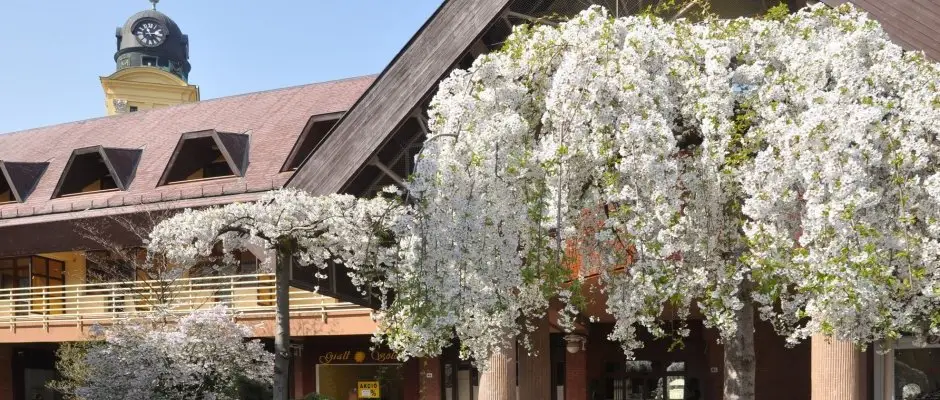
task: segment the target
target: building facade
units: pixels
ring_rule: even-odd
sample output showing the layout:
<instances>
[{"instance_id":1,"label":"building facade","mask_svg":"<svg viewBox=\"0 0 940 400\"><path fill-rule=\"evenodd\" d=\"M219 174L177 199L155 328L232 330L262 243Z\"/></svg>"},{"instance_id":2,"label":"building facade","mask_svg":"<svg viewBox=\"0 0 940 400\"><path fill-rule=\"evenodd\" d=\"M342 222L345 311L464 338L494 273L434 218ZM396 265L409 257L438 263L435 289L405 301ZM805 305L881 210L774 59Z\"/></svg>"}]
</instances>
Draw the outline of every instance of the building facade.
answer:
<instances>
[{"instance_id":1,"label":"building facade","mask_svg":"<svg viewBox=\"0 0 940 400\"><path fill-rule=\"evenodd\" d=\"M142 246L145 227L174 210L256 200L266 191L287 186L322 194L341 192L367 197L384 186L403 183L427 134L426 109L438 81L456 67L466 67L475 57L499 47L514 25L549 15L574 13L594 2L626 14L643 8L643 1L489 0L447 0L381 74L200 101L198 87L189 83L189 39L172 19L153 9L134 14L117 32L116 72L101 79L108 117L0 135L0 400L55 399L44 383L55 377L54 351L61 342L88 340L93 326L111 324L148 311L158 302L169 302L178 314L217 304L228 305L261 339L273 336L274 278L258 266L269 255L262 250L239 255L239 263L221 268L194 268L176 277L140 269L133 252L121 252ZM652 338L633 360L625 359L617 344L606 339L613 322L600 305L584 311L596 319L569 335L557 330L552 313L533 339L539 354L511 354L501 379L516 387L519 399L581 400L586 399L719 399L722 391L722 350L713 331L692 320L692 334L680 350ZM291 291L292 387L296 398L317 391L338 400L349 399L360 382L377 382L383 399L477 400L480 374L451 347L437 358L402 361L385 349L371 349L370 336L375 329L369 309L297 288ZM818 339L791 349L766 325L757 326L758 399L906 399L904 393L936 393L940 388L940 345L919 349L906 340L863 352L850 345ZM921 1L903 0L881 3L860 0L900 43L936 58L936 41L924 38L940 32L936 8L925 10ZM766 9L765 1L714 1L713 10L724 16L754 15ZM793 10L805 3L790 1Z\"/></svg>"}]
</instances>

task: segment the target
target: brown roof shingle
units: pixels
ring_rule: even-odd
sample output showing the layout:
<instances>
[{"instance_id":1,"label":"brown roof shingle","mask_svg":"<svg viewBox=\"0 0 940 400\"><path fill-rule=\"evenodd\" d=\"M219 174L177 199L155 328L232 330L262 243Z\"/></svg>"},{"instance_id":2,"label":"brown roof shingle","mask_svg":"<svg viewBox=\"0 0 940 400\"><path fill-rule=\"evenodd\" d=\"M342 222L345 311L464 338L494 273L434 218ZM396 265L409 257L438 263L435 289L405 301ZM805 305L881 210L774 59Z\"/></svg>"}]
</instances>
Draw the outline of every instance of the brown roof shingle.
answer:
<instances>
[{"instance_id":1,"label":"brown roof shingle","mask_svg":"<svg viewBox=\"0 0 940 400\"><path fill-rule=\"evenodd\" d=\"M243 194L281 187L292 172L281 172L281 168L309 118L314 115L346 111L375 79L373 75L253 93L146 111L80 121L0 135L0 160L19 162L50 162L35 189L24 203L0 205L0 227L25 224L57 219L77 218L88 210L119 208L126 209L127 204L153 203L187 199L219 197L217 204L228 202L228 195L244 199ZM244 176L158 186L159 180L182 133L207 130L250 134L249 164ZM52 199L56 185L73 150L96 145L111 147L143 150L135 176L127 191L108 191Z\"/></svg>"}]
</instances>

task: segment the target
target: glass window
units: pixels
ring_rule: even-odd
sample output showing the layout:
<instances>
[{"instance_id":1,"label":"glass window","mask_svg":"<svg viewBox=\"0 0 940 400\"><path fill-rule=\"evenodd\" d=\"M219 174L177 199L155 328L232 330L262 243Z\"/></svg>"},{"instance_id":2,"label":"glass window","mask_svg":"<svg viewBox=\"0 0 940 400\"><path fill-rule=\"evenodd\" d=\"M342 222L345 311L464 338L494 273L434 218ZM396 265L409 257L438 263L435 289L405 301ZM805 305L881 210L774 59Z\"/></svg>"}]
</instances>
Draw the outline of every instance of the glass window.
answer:
<instances>
[{"instance_id":1,"label":"glass window","mask_svg":"<svg viewBox=\"0 0 940 400\"><path fill-rule=\"evenodd\" d=\"M333 399L340 399L357 398L358 382L378 382L380 399L387 400L404 400L404 374L403 367L399 364L371 365L360 364L354 365L326 365L322 364L317 366L318 393Z\"/></svg>"},{"instance_id":2,"label":"glass window","mask_svg":"<svg viewBox=\"0 0 940 400\"><path fill-rule=\"evenodd\" d=\"M898 400L922 400L940 398L940 347L929 347L925 348L907 348L894 350L894 398Z\"/></svg>"}]
</instances>

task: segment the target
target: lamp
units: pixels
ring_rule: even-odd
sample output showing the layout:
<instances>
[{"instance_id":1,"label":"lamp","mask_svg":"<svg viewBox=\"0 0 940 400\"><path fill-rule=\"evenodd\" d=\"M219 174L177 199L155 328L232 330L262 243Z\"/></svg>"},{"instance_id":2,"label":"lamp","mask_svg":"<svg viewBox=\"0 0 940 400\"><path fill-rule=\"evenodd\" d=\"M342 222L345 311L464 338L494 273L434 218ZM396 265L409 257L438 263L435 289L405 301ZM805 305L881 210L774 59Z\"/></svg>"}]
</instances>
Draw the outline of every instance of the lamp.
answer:
<instances>
[{"instance_id":1,"label":"lamp","mask_svg":"<svg viewBox=\"0 0 940 400\"><path fill-rule=\"evenodd\" d=\"M580 351L586 350L587 338L582 335L573 333L565 336L564 339L566 342L566 349L569 353L574 354Z\"/></svg>"}]
</instances>

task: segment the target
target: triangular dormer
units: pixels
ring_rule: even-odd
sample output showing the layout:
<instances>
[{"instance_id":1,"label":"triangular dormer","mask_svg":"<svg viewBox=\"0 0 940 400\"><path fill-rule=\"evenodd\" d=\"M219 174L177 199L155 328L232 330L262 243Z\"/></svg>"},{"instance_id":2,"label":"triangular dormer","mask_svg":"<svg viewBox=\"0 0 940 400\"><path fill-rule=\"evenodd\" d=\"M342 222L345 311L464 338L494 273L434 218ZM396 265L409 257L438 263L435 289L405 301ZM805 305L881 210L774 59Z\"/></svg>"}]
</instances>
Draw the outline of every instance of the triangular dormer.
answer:
<instances>
[{"instance_id":1,"label":"triangular dormer","mask_svg":"<svg viewBox=\"0 0 940 400\"><path fill-rule=\"evenodd\" d=\"M48 166L48 163L40 163L12 162L0 160L0 204L15 202L25 202L35 187L44 172Z\"/></svg>"},{"instance_id":2,"label":"triangular dormer","mask_svg":"<svg viewBox=\"0 0 940 400\"><path fill-rule=\"evenodd\" d=\"M135 174L142 150L137 149L108 148L101 146L93 146L74 150L57 185L53 198L78 194L111 190L127 190Z\"/></svg>"},{"instance_id":3,"label":"triangular dormer","mask_svg":"<svg viewBox=\"0 0 940 400\"><path fill-rule=\"evenodd\" d=\"M307 158L316 151L342 116L342 112L316 115L310 118L288 157L282 168L282 172L291 171L296 170L303 162Z\"/></svg>"},{"instance_id":4,"label":"triangular dormer","mask_svg":"<svg viewBox=\"0 0 940 400\"><path fill-rule=\"evenodd\" d=\"M204 130L206 131L190 132L182 135L166 168L160 180L161 185L195 180L243 176L247 170L250 138L248 134L221 132L214 130Z\"/></svg>"}]
</instances>

